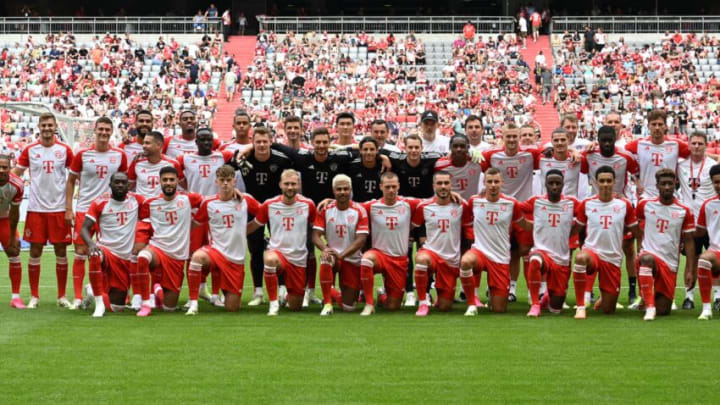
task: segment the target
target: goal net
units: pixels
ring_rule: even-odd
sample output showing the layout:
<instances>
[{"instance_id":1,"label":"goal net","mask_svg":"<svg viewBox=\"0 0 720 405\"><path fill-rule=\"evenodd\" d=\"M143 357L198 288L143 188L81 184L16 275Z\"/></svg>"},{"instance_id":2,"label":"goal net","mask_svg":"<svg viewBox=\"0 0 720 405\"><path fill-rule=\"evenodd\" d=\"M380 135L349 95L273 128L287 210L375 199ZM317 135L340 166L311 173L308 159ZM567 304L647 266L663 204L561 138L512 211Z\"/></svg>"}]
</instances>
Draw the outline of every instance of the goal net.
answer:
<instances>
[{"instance_id":1,"label":"goal net","mask_svg":"<svg viewBox=\"0 0 720 405\"><path fill-rule=\"evenodd\" d=\"M58 135L64 143L73 148L77 145L86 146L88 142L92 141L93 130L95 118L88 118L72 117L53 111L49 105L36 102L9 102L5 103L0 103L0 109L4 109L21 112L23 116L18 124L23 125L35 134L38 133L37 125L40 114L49 112L53 113L56 118L58 129Z\"/></svg>"}]
</instances>

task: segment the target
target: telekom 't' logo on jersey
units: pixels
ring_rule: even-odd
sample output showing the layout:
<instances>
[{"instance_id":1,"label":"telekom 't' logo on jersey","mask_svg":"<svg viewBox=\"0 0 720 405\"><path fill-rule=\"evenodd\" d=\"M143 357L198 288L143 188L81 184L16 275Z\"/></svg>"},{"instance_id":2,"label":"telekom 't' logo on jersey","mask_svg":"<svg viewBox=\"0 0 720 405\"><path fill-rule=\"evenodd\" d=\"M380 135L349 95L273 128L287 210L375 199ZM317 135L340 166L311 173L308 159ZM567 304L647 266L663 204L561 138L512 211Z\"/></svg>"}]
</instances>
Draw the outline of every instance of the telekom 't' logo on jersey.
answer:
<instances>
[{"instance_id":1,"label":"telekom 't' logo on jersey","mask_svg":"<svg viewBox=\"0 0 720 405\"><path fill-rule=\"evenodd\" d=\"M418 177L408 177L408 183L409 183L411 187L417 187L420 183L420 178Z\"/></svg>"},{"instance_id":2,"label":"telekom 't' logo on jersey","mask_svg":"<svg viewBox=\"0 0 720 405\"><path fill-rule=\"evenodd\" d=\"M335 229L336 235L340 238L344 238L347 234L347 229L346 225L335 225Z\"/></svg>"},{"instance_id":3,"label":"telekom 't' logo on jersey","mask_svg":"<svg viewBox=\"0 0 720 405\"><path fill-rule=\"evenodd\" d=\"M548 213L548 223L549 223L551 227L557 227L557 226L560 221L560 214L556 213Z\"/></svg>"},{"instance_id":4,"label":"telekom 't' logo on jersey","mask_svg":"<svg viewBox=\"0 0 720 405\"><path fill-rule=\"evenodd\" d=\"M374 192L377 188L376 181L374 180L365 180L365 188L368 193L370 193Z\"/></svg>"},{"instance_id":5,"label":"telekom 't' logo on jersey","mask_svg":"<svg viewBox=\"0 0 720 405\"><path fill-rule=\"evenodd\" d=\"M456 179L457 181L456 180L458 190L466 190L466 189L468 185L468 180L463 178Z\"/></svg>"},{"instance_id":6,"label":"telekom 't' logo on jersey","mask_svg":"<svg viewBox=\"0 0 720 405\"><path fill-rule=\"evenodd\" d=\"M50 160L44 160L46 161L42 161L42 167L45 173L49 174L53 172L55 168L54 161Z\"/></svg>"},{"instance_id":7,"label":"telekom 't' logo on jersey","mask_svg":"<svg viewBox=\"0 0 720 405\"><path fill-rule=\"evenodd\" d=\"M201 177L206 178L210 175L210 165L208 164L201 164L198 166L198 170Z\"/></svg>"},{"instance_id":8,"label":"telekom 't' logo on jersey","mask_svg":"<svg viewBox=\"0 0 720 405\"><path fill-rule=\"evenodd\" d=\"M256 181L258 185L263 185L267 182L268 178L268 174L264 172L259 172L257 173L256 174Z\"/></svg>"},{"instance_id":9,"label":"telekom 't' logo on jersey","mask_svg":"<svg viewBox=\"0 0 720 405\"><path fill-rule=\"evenodd\" d=\"M447 231L450 227L450 220L446 218L444 219L438 219L438 227L442 233L446 233Z\"/></svg>"},{"instance_id":10,"label":"telekom 't' logo on jersey","mask_svg":"<svg viewBox=\"0 0 720 405\"><path fill-rule=\"evenodd\" d=\"M507 174L509 178L516 178L518 173L518 167L514 166L509 166L507 167L506 168L506 174Z\"/></svg>"},{"instance_id":11,"label":"telekom 't' logo on jersey","mask_svg":"<svg viewBox=\"0 0 720 405\"><path fill-rule=\"evenodd\" d=\"M96 174L99 179L103 179L107 176L108 172L108 166L106 165L96 165L95 170L96 168Z\"/></svg>"},{"instance_id":12,"label":"telekom 't' logo on jersey","mask_svg":"<svg viewBox=\"0 0 720 405\"><path fill-rule=\"evenodd\" d=\"M159 178L159 176L154 176L150 175L152 176L147 176L147 182L150 188L152 189L156 188L159 184L160 183Z\"/></svg>"},{"instance_id":13,"label":"telekom 't' logo on jersey","mask_svg":"<svg viewBox=\"0 0 720 405\"><path fill-rule=\"evenodd\" d=\"M488 211L486 214L486 218L487 222L491 225L493 225L497 222L499 213L496 211Z\"/></svg>"},{"instance_id":14,"label":"telekom 't' logo on jersey","mask_svg":"<svg viewBox=\"0 0 720 405\"><path fill-rule=\"evenodd\" d=\"M656 227L659 233L665 233L669 226L669 221L664 219L658 219L657 222Z\"/></svg>"},{"instance_id":15,"label":"telekom 't' logo on jersey","mask_svg":"<svg viewBox=\"0 0 720 405\"><path fill-rule=\"evenodd\" d=\"M178 219L178 215L176 211L167 211L169 212L165 212L165 218L167 222L171 225L173 225L177 223Z\"/></svg>"},{"instance_id":16,"label":"telekom 't' logo on jersey","mask_svg":"<svg viewBox=\"0 0 720 405\"><path fill-rule=\"evenodd\" d=\"M229 215L223 215L222 217L223 225L227 228L233 228L235 223L235 216L231 214L227 214Z\"/></svg>"},{"instance_id":17,"label":"telekom 't' logo on jersey","mask_svg":"<svg viewBox=\"0 0 720 405\"><path fill-rule=\"evenodd\" d=\"M662 164L663 160L663 154L661 153L654 152L652 153L651 154L651 160L655 166L659 166Z\"/></svg>"},{"instance_id":18,"label":"telekom 't' logo on jersey","mask_svg":"<svg viewBox=\"0 0 720 405\"><path fill-rule=\"evenodd\" d=\"M604 229L608 229L612 224L613 223L611 215L600 215L599 220L600 224L603 228Z\"/></svg>"},{"instance_id":19,"label":"telekom 't' logo on jersey","mask_svg":"<svg viewBox=\"0 0 720 405\"><path fill-rule=\"evenodd\" d=\"M122 226L126 224L128 217L128 216L127 212L117 212L116 215L116 222Z\"/></svg>"},{"instance_id":20,"label":"telekom 't' logo on jersey","mask_svg":"<svg viewBox=\"0 0 720 405\"><path fill-rule=\"evenodd\" d=\"M394 230L398 224L398 217L386 217L386 225L390 230Z\"/></svg>"},{"instance_id":21,"label":"telekom 't' logo on jersey","mask_svg":"<svg viewBox=\"0 0 720 405\"><path fill-rule=\"evenodd\" d=\"M282 218L282 222L283 228L287 231L289 231L293 229L294 225L294 218L292 217L284 217Z\"/></svg>"},{"instance_id":22,"label":"telekom 't' logo on jersey","mask_svg":"<svg viewBox=\"0 0 720 405\"><path fill-rule=\"evenodd\" d=\"M323 172L320 171L316 172L316 179L319 184L325 184L328 179L329 175L329 173L327 172Z\"/></svg>"}]
</instances>

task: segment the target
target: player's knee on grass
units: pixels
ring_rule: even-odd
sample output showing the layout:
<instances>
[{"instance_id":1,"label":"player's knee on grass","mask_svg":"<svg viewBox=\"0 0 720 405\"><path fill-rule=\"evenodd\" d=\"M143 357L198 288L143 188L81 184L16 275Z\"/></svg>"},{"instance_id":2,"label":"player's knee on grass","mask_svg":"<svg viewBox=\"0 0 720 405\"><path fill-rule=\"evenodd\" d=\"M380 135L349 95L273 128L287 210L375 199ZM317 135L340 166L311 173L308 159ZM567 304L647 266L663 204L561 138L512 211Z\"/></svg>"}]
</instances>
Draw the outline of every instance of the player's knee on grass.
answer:
<instances>
[{"instance_id":1,"label":"player's knee on grass","mask_svg":"<svg viewBox=\"0 0 720 405\"><path fill-rule=\"evenodd\" d=\"M288 304L288 308L292 311L296 312L300 311L302 307L303 295L296 295L288 294L287 299Z\"/></svg>"},{"instance_id":2,"label":"player's knee on grass","mask_svg":"<svg viewBox=\"0 0 720 405\"><path fill-rule=\"evenodd\" d=\"M357 302L359 294L359 291L352 288L346 287L341 287L341 293L343 304L349 306L355 306Z\"/></svg>"},{"instance_id":3,"label":"player's knee on grass","mask_svg":"<svg viewBox=\"0 0 720 405\"><path fill-rule=\"evenodd\" d=\"M179 293L174 291L172 291L165 289L164 294L163 306L166 308L176 308L177 306L178 301L179 297Z\"/></svg>"},{"instance_id":4,"label":"player's knee on grass","mask_svg":"<svg viewBox=\"0 0 720 405\"><path fill-rule=\"evenodd\" d=\"M402 298L394 297L388 297L386 303L382 306L386 309L392 311L398 310L401 306L402 300Z\"/></svg>"},{"instance_id":5,"label":"player's knee on grass","mask_svg":"<svg viewBox=\"0 0 720 405\"><path fill-rule=\"evenodd\" d=\"M618 294L612 294L602 291L601 292L602 302L601 309L603 313L608 314L614 314L616 311L616 307L618 299Z\"/></svg>"},{"instance_id":6,"label":"player's knee on grass","mask_svg":"<svg viewBox=\"0 0 720 405\"><path fill-rule=\"evenodd\" d=\"M241 296L237 294L232 293L225 291L223 291L225 298L225 307L226 311L231 312L237 312L241 305Z\"/></svg>"},{"instance_id":7,"label":"player's knee on grass","mask_svg":"<svg viewBox=\"0 0 720 405\"><path fill-rule=\"evenodd\" d=\"M656 294L655 299L656 314L660 316L665 316L671 314L672 300L664 295L660 294Z\"/></svg>"},{"instance_id":8,"label":"player's knee on grass","mask_svg":"<svg viewBox=\"0 0 720 405\"><path fill-rule=\"evenodd\" d=\"M507 311L508 298L505 296L498 296L490 295L490 311L497 313L503 313Z\"/></svg>"},{"instance_id":9,"label":"player's knee on grass","mask_svg":"<svg viewBox=\"0 0 720 405\"><path fill-rule=\"evenodd\" d=\"M111 288L108 294L109 301L110 299L111 304L120 306L124 306L125 304L126 297L127 293L127 291L119 290L120 289Z\"/></svg>"},{"instance_id":10,"label":"player's knee on grass","mask_svg":"<svg viewBox=\"0 0 720 405\"><path fill-rule=\"evenodd\" d=\"M444 298L440 297L439 299L438 297L438 307L439 311L443 312L447 312L451 310L452 308L453 301L446 298Z\"/></svg>"}]
</instances>

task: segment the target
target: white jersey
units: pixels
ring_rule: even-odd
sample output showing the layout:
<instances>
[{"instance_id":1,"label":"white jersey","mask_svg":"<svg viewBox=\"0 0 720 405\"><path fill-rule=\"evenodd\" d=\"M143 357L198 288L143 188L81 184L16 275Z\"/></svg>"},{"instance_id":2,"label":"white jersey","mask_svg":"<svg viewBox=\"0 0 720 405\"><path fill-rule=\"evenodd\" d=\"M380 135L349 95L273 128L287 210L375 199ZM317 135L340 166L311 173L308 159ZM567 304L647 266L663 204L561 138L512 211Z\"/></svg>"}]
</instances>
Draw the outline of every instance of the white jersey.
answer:
<instances>
[{"instance_id":1,"label":"white jersey","mask_svg":"<svg viewBox=\"0 0 720 405\"><path fill-rule=\"evenodd\" d=\"M481 192L483 187L481 182L482 174L482 167L478 164L468 160L464 165L459 167L452 164L452 160L447 157L443 157L436 162L435 169L436 172L442 170L450 173L451 179L452 191L456 192L461 195L463 199L468 199L474 195Z\"/></svg>"},{"instance_id":2,"label":"white jersey","mask_svg":"<svg viewBox=\"0 0 720 405\"><path fill-rule=\"evenodd\" d=\"M187 153L196 153L198 149L195 139L189 140L184 139L181 135L178 135L166 138L163 153L169 157L173 159L177 159L181 155Z\"/></svg>"},{"instance_id":3,"label":"white jersey","mask_svg":"<svg viewBox=\"0 0 720 405\"><path fill-rule=\"evenodd\" d=\"M661 259L673 272L677 272L677 268L679 264L680 246L683 234L695 232L695 219L689 208L681 204L678 200L674 200L670 205L665 205L657 198L640 201L636 209L636 215L639 222L644 231L644 236L642 240L642 251L648 252Z\"/></svg>"},{"instance_id":4,"label":"white jersey","mask_svg":"<svg viewBox=\"0 0 720 405\"><path fill-rule=\"evenodd\" d=\"M540 152L536 149L532 148L522 149L518 150L516 154L508 157L504 147L484 152L483 170L485 171L490 167L496 168L502 173L504 181L502 189L502 193L507 196L522 201L527 201L532 195L533 171L539 168Z\"/></svg>"},{"instance_id":5,"label":"white jersey","mask_svg":"<svg viewBox=\"0 0 720 405\"><path fill-rule=\"evenodd\" d=\"M149 198L157 196L160 192L160 179L159 172L164 167L175 167L178 171L178 181L184 178L182 170L177 161L162 154L161 160L156 163L152 163L146 158L140 158L132 163L128 171L128 177L131 183L135 183L136 187L135 191L144 197Z\"/></svg>"},{"instance_id":6,"label":"white jersey","mask_svg":"<svg viewBox=\"0 0 720 405\"><path fill-rule=\"evenodd\" d=\"M394 205L386 205L383 198L367 202L363 204L368 214L371 230L372 248L376 249L390 256L397 257L407 257L409 242L409 235L411 227L411 219L420 200L399 197L396 201Z\"/></svg>"},{"instance_id":7,"label":"white jersey","mask_svg":"<svg viewBox=\"0 0 720 405\"><path fill-rule=\"evenodd\" d=\"M327 242L327 246L339 253L345 251L355 240L357 234L369 234L369 225L367 213L361 204L351 201L350 205L346 210L341 210L337 207L336 202L332 201L324 210L318 212L314 222L313 229L321 231L324 235ZM352 255L343 260L359 266L362 255L360 249Z\"/></svg>"},{"instance_id":8,"label":"white jersey","mask_svg":"<svg viewBox=\"0 0 720 405\"><path fill-rule=\"evenodd\" d=\"M677 195L682 203L690 208L696 218L699 216L700 208L705 200L713 197L715 193L709 173L712 166L716 164L714 160L706 156L703 162L696 164L689 159L685 159L680 161L677 172L680 186L677 192Z\"/></svg>"},{"instance_id":9,"label":"white jersey","mask_svg":"<svg viewBox=\"0 0 720 405\"><path fill-rule=\"evenodd\" d=\"M128 165L134 161L136 157L144 152L142 144L137 142L137 140L132 140L134 141L128 144L122 144L118 146L125 154Z\"/></svg>"},{"instance_id":10,"label":"white jersey","mask_svg":"<svg viewBox=\"0 0 720 405\"><path fill-rule=\"evenodd\" d=\"M248 194L243 194L242 201L235 198L225 201L221 200L219 195L206 198L202 203L195 217L196 222L202 224L208 223L208 233L210 246L220 252L228 261L238 264L244 264L247 248L247 242L246 231L248 214L255 216L259 212L260 203Z\"/></svg>"},{"instance_id":11,"label":"white jersey","mask_svg":"<svg viewBox=\"0 0 720 405\"><path fill-rule=\"evenodd\" d=\"M586 228L586 236L584 247L596 253L601 259L614 265L620 267L623 259L622 242L626 227L637 225L637 219L630 201L623 198L614 198L608 202L602 202L596 197L592 197L581 202L576 213L576 222Z\"/></svg>"},{"instance_id":12,"label":"white jersey","mask_svg":"<svg viewBox=\"0 0 720 405\"><path fill-rule=\"evenodd\" d=\"M152 235L149 244L161 250L173 259L182 260L187 260L189 256L190 232L192 221L191 212L200 206L202 199L201 195L193 193L177 192L173 199L168 201L162 195L149 198L141 205L139 219L150 224L152 229Z\"/></svg>"},{"instance_id":13,"label":"white jersey","mask_svg":"<svg viewBox=\"0 0 720 405\"><path fill-rule=\"evenodd\" d=\"M21 169L29 169L30 182L28 212L65 212L65 190L67 179L67 168L69 168L73 158L73 154L70 147L56 139L54 144L49 147L45 147L38 141L27 146L21 153L16 166Z\"/></svg>"},{"instance_id":14,"label":"white jersey","mask_svg":"<svg viewBox=\"0 0 720 405\"><path fill-rule=\"evenodd\" d=\"M599 151L594 151L590 153L584 152L581 163L581 172L587 175L589 182L592 187L592 195L597 195L598 192L595 178L595 174L600 167L607 166L613 168L615 175L615 184L613 190L616 194L624 195L628 177L631 174L635 175L639 173L639 169L636 160L630 155L622 151L616 147L615 152L612 156L608 157L603 156Z\"/></svg>"},{"instance_id":15,"label":"white jersey","mask_svg":"<svg viewBox=\"0 0 720 405\"><path fill-rule=\"evenodd\" d=\"M289 205L283 202L283 197L282 195L269 199L263 203L255 220L260 225L269 224L270 232L270 241L267 249L278 250L292 265L305 268L308 253L306 244L309 225L314 222L315 214L315 205L311 200L301 195L297 195L295 202Z\"/></svg>"},{"instance_id":16,"label":"white jersey","mask_svg":"<svg viewBox=\"0 0 720 405\"><path fill-rule=\"evenodd\" d=\"M476 145L469 145L469 150L472 151L478 151L483 152L487 150L489 150L496 147L495 145L484 141L482 141Z\"/></svg>"},{"instance_id":17,"label":"white jersey","mask_svg":"<svg viewBox=\"0 0 720 405\"><path fill-rule=\"evenodd\" d=\"M218 150L225 151L229 151L233 153L238 150L242 154L253 146L252 143L245 144L241 144L236 142L224 144ZM236 171L236 187L241 191L245 193L246 189L243 177L240 171Z\"/></svg>"},{"instance_id":18,"label":"white jersey","mask_svg":"<svg viewBox=\"0 0 720 405\"><path fill-rule=\"evenodd\" d=\"M471 209L474 240L472 247L482 252L492 263L509 264L510 260L510 236L512 223L522 220L522 212L518 203L515 199L502 195L496 202L489 202L486 197L473 196L468 203Z\"/></svg>"},{"instance_id":19,"label":"white jersey","mask_svg":"<svg viewBox=\"0 0 720 405\"><path fill-rule=\"evenodd\" d=\"M10 172L8 182L4 185L0 187L0 218L4 219L9 217L9 211L11 206L19 206L22 202L24 191L24 181Z\"/></svg>"},{"instance_id":20,"label":"white jersey","mask_svg":"<svg viewBox=\"0 0 720 405\"><path fill-rule=\"evenodd\" d=\"M580 170L580 164L572 164L572 158L568 157L563 161L558 160L553 157L549 158L541 157L540 162L540 176L538 180L540 181L540 195L545 194L546 193L545 182L547 172L554 169L560 170L563 174L564 178L564 185L562 193L567 196L578 197Z\"/></svg>"},{"instance_id":21,"label":"white jersey","mask_svg":"<svg viewBox=\"0 0 720 405\"><path fill-rule=\"evenodd\" d=\"M70 172L76 175L79 180L79 186L77 196L76 211L81 213L87 211L92 201L109 190L110 177L117 172L127 172L127 162L125 153L119 149L115 148L111 148L104 152L100 152L92 148L82 150L75 155L70 168Z\"/></svg>"},{"instance_id":22,"label":"white jersey","mask_svg":"<svg viewBox=\"0 0 720 405\"><path fill-rule=\"evenodd\" d=\"M701 207L697 222L697 227L706 230L710 241L709 250L720 251L720 199L717 195L705 201Z\"/></svg>"},{"instance_id":23,"label":"white jersey","mask_svg":"<svg viewBox=\"0 0 720 405\"><path fill-rule=\"evenodd\" d=\"M637 139L627 144L624 149L636 156L640 170L640 181L644 189L641 198L649 198L658 196L656 185L655 173L662 168L668 168L676 172L679 158L689 158L690 152L687 143L674 140L666 140L660 144L653 144L649 137L645 139Z\"/></svg>"},{"instance_id":24,"label":"white jersey","mask_svg":"<svg viewBox=\"0 0 720 405\"><path fill-rule=\"evenodd\" d=\"M570 250L569 245L571 232L574 222L574 214L580 203L576 198L562 196L559 202L551 202L546 195L533 197L527 202L522 204L525 212L532 216L533 228L534 249L540 250L547 253L549 257L559 265L566 266L570 265Z\"/></svg>"},{"instance_id":25,"label":"white jersey","mask_svg":"<svg viewBox=\"0 0 720 405\"><path fill-rule=\"evenodd\" d=\"M443 205L437 204L437 197L430 199L424 200L419 204L413 216L412 221L413 226L419 227L425 224L426 230L426 239L422 249L427 249L436 254L450 265L454 267L459 267L463 226L471 221L470 209L467 203L459 204L453 202Z\"/></svg>"},{"instance_id":26,"label":"white jersey","mask_svg":"<svg viewBox=\"0 0 720 405\"><path fill-rule=\"evenodd\" d=\"M204 196L210 196L218 193L218 187L215 181L216 177L216 170L231 160L233 156L233 152L227 151L213 151L210 155L202 156L195 153L189 153L179 156L177 160L187 181L187 191L200 194Z\"/></svg>"},{"instance_id":27,"label":"white jersey","mask_svg":"<svg viewBox=\"0 0 720 405\"><path fill-rule=\"evenodd\" d=\"M129 259L133 249L135 232L139 214L139 208L145 200L142 196L132 193L128 193L124 201L118 201L112 198L111 193L105 193L92 202L85 217L96 223L98 227L97 244L108 249L117 256L124 259Z\"/></svg>"},{"instance_id":28,"label":"white jersey","mask_svg":"<svg viewBox=\"0 0 720 405\"><path fill-rule=\"evenodd\" d=\"M450 138L446 136L437 134L433 140L429 141L422 137L423 140L422 145L423 147L422 152L436 152L441 154L445 154L449 153L450 149L449 144Z\"/></svg>"}]
</instances>

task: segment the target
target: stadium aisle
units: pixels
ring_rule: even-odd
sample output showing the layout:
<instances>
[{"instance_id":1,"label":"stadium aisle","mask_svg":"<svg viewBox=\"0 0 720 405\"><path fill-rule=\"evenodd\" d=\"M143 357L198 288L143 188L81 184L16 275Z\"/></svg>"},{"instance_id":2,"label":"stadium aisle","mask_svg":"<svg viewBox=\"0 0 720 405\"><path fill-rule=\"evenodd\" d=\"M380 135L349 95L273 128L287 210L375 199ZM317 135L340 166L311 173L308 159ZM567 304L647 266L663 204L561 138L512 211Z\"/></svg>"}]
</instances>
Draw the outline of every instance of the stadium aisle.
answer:
<instances>
[{"instance_id":1,"label":"stadium aisle","mask_svg":"<svg viewBox=\"0 0 720 405\"><path fill-rule=\"evenodd\" d=\"M549 142L551 132L560 125L558 112L552 103L542 104L541 100L541 96L537 93L538 101L534 117L541 127L542 133L542 142ZM527 62L533 70L535 63L535 59L538 53L542 50L545 56L547 66L553 68L553 62L552 51L550 41L550 36L546 35L541 35L536 43L529 37L527 41L527 49L521 49L521 54L526 62Z\"/></svg>"},{"instance_id":2,"label":"stadium aisle","mask_svg":"<svg viewBox=\"0 0 720 405\"><path fill-rule=\"evenodd\" d=\"M241 90L239 86L236 90L236 94L233 102L229 103L226 99L224 86L222 84L220 94L217 100L217 109L213 123L213 130L217 133L221 140L229 140L232 136L232 123L234 110L241 97ZM247 72L247 66L252 64L255 51L256 40L256 36L231 36L228 42L224 44L224 51L233 56L236 62L241 68L244 76Z\"/></svg>"}]
</instances>

